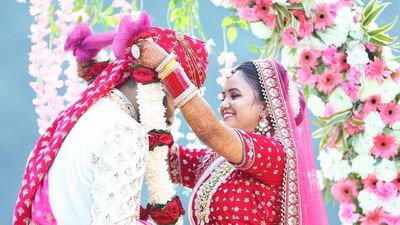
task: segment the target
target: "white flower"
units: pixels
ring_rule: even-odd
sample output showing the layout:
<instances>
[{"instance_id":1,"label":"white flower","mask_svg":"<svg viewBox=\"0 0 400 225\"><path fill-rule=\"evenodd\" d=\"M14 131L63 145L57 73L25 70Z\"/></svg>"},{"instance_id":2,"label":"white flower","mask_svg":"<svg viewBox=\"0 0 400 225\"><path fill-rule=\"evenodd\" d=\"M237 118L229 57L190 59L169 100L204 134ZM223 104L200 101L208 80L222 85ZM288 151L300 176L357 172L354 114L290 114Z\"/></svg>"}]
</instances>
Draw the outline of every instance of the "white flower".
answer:
<instances>
[{"instance_id":1,"label":"white flower","mask_svg":"<svg viewBox=\"0 0 400 225\"><path fill-rule=\"evenodd\" d=\"M319 117L323 115L325 110L325 104L322 100L322 99L315 95L310 95L307 101L307 104L311 112L317 117Z\"/></svg>"},{"instance_id":2,"label":"white flower","mask_svg":"<svg viewBox=\"0 0 400 225\"><path fill-rule=\"evenodd\" d=\"M382 83L380 88L381 100L382 103L388 103L394 99L399 92L400 94L400 84L396 83L393 79L385 79Z\"/></svg>"},{"instance_id":3,"label":"white flower","mask_svg":"<svg viewBox=\"0 0 400 225\"><path fill-rule=\"evenodd\" d=\"M317 31L317 33L321 38L324 42L326 47L333 45L337 46L338 47L342 46L347 40L347 38L349 31L347 27L335 26L328 28L324 31Z\"/></svg>"},{"instance_id":4,"label":"white flower","mask_svg":"<svg viewBox=\"0 0 400 225\"><path fill-rule=\"evenodd\" d=\"M324 189L325 185L324 179L326 178L324 177L321 170L317 170L316 172L319 183L320 188L321 190Z\"/></svg>"},{"instance_id":5,"label":"white flower","mask_svg":"<svg viewBox=\"0 0 400 225\"><path fill-rule=\"evenodd\" d=\"M322 171L324 177L329 179L332 180L337 180L341 178L345 178L350 171L350 166L349 166L347 161L343 161L342 158L342 153L336 149L328 148L328 149L324 151L320 151L318 158L320 162L321 167Z\"/></svg>"},{"instance_id":6,"label":"white flower","mask_svg":"<svg viewBox=\"0 0 400 225\"><path fill-rule=\"evenodd\" d=\"M396 178L398 173L395 162L386 159L382 159L382 160L376 167L376 175L377 179L383 181L390 182Z\"/></svg>"},{"instance_id":7,"label":"white flower","mask_svg":"<svg viewBox=\"0 0 400 225\"><path fill-rule=\"evenodd\" d=\"M391 214L395 216L400 216L400 195L398 195L398 196L394 198L388 203L383 205L383 208L386 212Z\"/></svg>"},{"instance_id":8,"label":"white flower","mask_svg":"<svg viewBox=\"0 0 400 225\"><path fill-rule=\"evenodd\" d=\"M366 133L362 134L358 134L353 137L352 141L352 145L355 151L360 155L370 155L370 150L373 146L373 137L369 135Z\"/></svg>"},{"instance_id":9,"label":"white flower","mask_svg":"<svg viewBox=\"0 0 400 225\"><path fill-rule=\"evenodd\" d=\"M210 53L212 51L212 47L215 46L216 46L216 45L213 39L211 38L207 40L205 45L208 53Z\"/></svg>"},{"instance_id":10,"label":"white flower","mask_svg":"<svg viewBox=\"0 0 400 225\"><path fill-rule=\"evenodd\" d=\"M374 165L376 161L371 155L359 155L353 159L352 162L352 171L357 173L361 176L360 177L364 179L365 178L369 175L367 174L371 174L375 172L375 168Z\"/></svg>"},{"instance_id":11,"label":"white flower","mask_svg":"<svg viewBox=\"0 0 400 225\"><path fill-rule=\"evenodd\" d=\"M395 130L400 130L400 121L395 121L397 122L393 123L391 127ZM399 142L400 144L400 141Z\"/></svg>"},{"instance_id":12,"label":"white flower","mask_svg":"<svg viewBox=\"0 0 400 225\"><path fill-rule=\"evenodd\" d=\"M273 30L265 25L263 22L259 21L260 22L256 22L250 23L251 32L258 38L261 39L266 39L272 36Z\"/></svg>"},{"instance_id":13,"label":"white flower","mask_svg":"<svg viewBox=\"0 0 400 225\"><path fill-rule=\"evenodd\" d=\"M364 65L368 63L369 61L368 55L366 51L365 46L361 43L357 41L354 41L347 44L348 46L346 53L347 53L347 62L350 66L354 67L359 68Z\"/></svg>"},{"instance_id":14,"label":"white flower","mask_svg":"<svg viewBox=\"0 0 400 225\"><path fill-rule=\"evenodd\" d=\"M392 49L390 47L386 46L382 46L382 56L386 63L387 68L392 71L394 71L400 67L400 64L395 60L395 56L392 53Z\"/></svg>"},{"instance_id":15,"label":"white flower","mask_svg":"<svg viewBox=\"0 0 400 225\"><path fill-rule=\"evenodd\" d=\"M386 125L378 113L379 112L370 112L367 116L364 121L365 123L365 132L368 136L373 137L382 132Z\"/></svg>"},{"instance_id":16,"label":"white flower","mask_svg":"<svg viewBox=\"0 0 400 225\"><path fill-rule=\"evenodd\" d=\"M381 201L377 195L375 194L366 190L361 190L363 191L360 191L358 196L359 204L359 205L362 209L364 214L375 209L381 205Z\"/></svg>"},{"instance_id":17,"label":"white flower","mask_svg":"<svg viewBox=\"0 0 400 225\"><path fill-rule=\"evenodd\" d=\"M229 0L211 0L211 1L214 5L218 7L221 6L225 8L227 8L231 7L231 3L230 5Z\"/></svg>"},{"instance_id":18,"label":"white flower","mask_svg":"<svg viewBox=\"0 0 400 225\"><path fill-rule=\"evenodd\" d=\"M348 31L355 22L354 21L354 15L350 8L348 7L342 7L337 11L337 15L334 20L335 21L335 25L342 28L342 29L346 29Z\"/></svg>"},{"instance_id":19,"label":"white flower","mask_svg":"<svg viewBox=\"0 0 400 225\"><path fill-rule=\"evenodd\" d=\"M285 67L286 68L297 67L298 65L299 60L299 56L295 53L299 52L295 49L285 46L283 46L281 53L281 62ZM291 70L286 71L290 73L291 73Z\"/></svg>"},{"instance_id":20,"label":"white flower","mask_svg":"<svg viewBox=\"0 0 400 225\"><path fill-rule=\"evenodd\" d=\"M362 75L361 80L361 89L360 94L361 100L364 100L374 95L381 94L381 86L378 82L374 80L367 79L366 80L364 75Z\"/></svg>"},{"instance_id":21,"label":"white flower","mask_svg":"<svg viewBox=\"0 0 400 225\"><path fill-rule=\"evenodd\" d=\"M342 111L348 109L350 109L353 105L351 100L349 96L339 87L334 90L329 97L329 102L334 106L337 111Z\"/></svg>"},{"instance_id":22,"label":"white flower","mask_svg":"<svg viewBox=\"0 0 400 225\"><path fill-rule=\"evenodd\" d=\"M327 49L329 46L322 42L317 38L311 35L307 37L306 37L299 41L298 47L301 48L311 48L317 50L322 50L320 51Z\"/></svg>"}]
</instances>

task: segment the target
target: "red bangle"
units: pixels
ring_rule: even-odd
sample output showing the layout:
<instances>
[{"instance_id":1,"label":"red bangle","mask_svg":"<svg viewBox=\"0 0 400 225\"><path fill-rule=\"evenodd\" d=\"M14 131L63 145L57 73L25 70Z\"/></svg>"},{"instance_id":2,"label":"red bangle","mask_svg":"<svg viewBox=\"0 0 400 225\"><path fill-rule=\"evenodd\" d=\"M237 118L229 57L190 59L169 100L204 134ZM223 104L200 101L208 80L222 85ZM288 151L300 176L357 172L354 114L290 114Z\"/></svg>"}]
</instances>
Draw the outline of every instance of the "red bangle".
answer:
<instances>
[{"instance_id":1,"label":"red bangle","mask_svg":"<svg viewBox=\"0 0 400 225\"><path fill-rule=\"evenodd\" d=\"M182 106L187 102L195 95L199 92L198 91L197 89L192 83L186 75L184 71L181 67L179 67L174 70L166 77L161 81L165 84L165 85L168 91L174 99L174 103L176 107L180 107Z\"/></svg>"},{"instance_id":2,"label":"red bangle","mask_svg":"<svg viewBox=\"0 0 400 225\"><path fill-rule=\"evenodd\" d=\"M167 89L174 99L175 99L191 86L193 85L186 75L182 68L179 67L174 70L166 77L162 81L165 85Z\"/></svg>"}]
</instances>

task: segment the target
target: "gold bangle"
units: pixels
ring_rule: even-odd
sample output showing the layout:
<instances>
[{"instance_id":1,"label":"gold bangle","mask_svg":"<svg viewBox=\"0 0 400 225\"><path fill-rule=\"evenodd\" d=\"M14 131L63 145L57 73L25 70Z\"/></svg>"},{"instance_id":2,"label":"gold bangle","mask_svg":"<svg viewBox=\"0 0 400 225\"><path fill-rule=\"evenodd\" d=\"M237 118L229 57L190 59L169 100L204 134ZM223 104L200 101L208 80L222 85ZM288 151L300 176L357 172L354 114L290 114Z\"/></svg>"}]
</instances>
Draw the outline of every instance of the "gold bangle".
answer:
<instances>
[{"instance_id":1,"label":"gold bangle","mask_svg":"<svg viewBox=\"0 0 400 225\"><path fill-rule=\"evenodd\" d=\"M161 72L158 76L161 81L165 79L169 74L177 68L178 68L179 64L176 62L173 64L172 64L167 68Z\"/></svg>"},{"instance_id":2,"label":"gold bangle","mask_svg":"<svg viewBox=\"0 0 400 225\"><path fill-rule=\"evenodd\" d=\"M177 62L174 58L168 62L161 70L162 71L164 71L165 70L173 64Z\"/></svg>"}]
</instances>

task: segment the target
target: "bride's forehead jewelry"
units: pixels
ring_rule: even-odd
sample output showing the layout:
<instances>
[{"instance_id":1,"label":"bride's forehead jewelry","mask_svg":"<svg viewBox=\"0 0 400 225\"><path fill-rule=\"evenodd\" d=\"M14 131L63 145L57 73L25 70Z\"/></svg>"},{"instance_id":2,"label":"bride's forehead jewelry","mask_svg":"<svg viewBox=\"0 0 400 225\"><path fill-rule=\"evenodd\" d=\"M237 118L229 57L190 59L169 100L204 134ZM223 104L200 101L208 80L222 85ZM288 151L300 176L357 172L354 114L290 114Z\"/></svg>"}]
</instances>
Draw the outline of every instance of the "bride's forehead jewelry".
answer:
<instances>
[{"instance_id":1,"label":"bride's forehead jewelry","mask_svg":"<svg viewBox=\"0 0 400 225\"><path fill-rule=\"evenodd\" d=\"M226 73L225 77L228 78L230 78L237 70L238 66L237 66L233 68L227 73Z\"/></svg>"}]
</instances>

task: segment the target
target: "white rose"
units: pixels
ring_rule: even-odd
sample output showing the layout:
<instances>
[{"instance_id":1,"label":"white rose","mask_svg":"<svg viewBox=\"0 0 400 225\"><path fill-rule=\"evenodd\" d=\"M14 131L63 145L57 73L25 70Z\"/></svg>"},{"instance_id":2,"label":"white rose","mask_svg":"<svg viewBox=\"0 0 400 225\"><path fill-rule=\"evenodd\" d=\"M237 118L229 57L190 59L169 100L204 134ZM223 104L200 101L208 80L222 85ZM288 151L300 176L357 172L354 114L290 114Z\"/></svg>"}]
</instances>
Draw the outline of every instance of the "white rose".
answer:
<instances>
[{"instance_id":1,"label":"white rose","mask_svg":"<svg viewBox=\"0 0 400 225\"><path fill-rule=\"evenodd\" d=\"M359 155L353 159L352 162L352 171L357 173L361 176L360 177L364 179L365 178L370 174L374 173L375 169L374 165L376 161L371 155Z\"/></svg>"},{"instance_id":2,"label":"white rose","mask_svg":"<svg viewBox=\"0 0 400 225\"><path fill-rule=\"evenodd\" d=\"M329 149L331 148L324 150L320 151L318 158L317 158L320 162L322 172L324 177L328 178L329 180L333 179L335 175L334 171L333 167L334 168L336 164L342 161L342 153L336 149Z\"/></svg>"},{"instance_id":3,"label":"white rose","mask_svg":"<svg viewBox=\"0 0 400 225\"><path fill-rule=\"evenodd\" d=\"M347 27L335 26L328 28L324 31L317 31L317 33L325 43L326 46L329 46L334 45L338 47L342 46L347 40L347 38L349 31Z\"/></svg>"},{"instance_id":4,"label":"white rose","mask_svg":"<svg viewBox=\"0 0 400 225\"><path fill-rule=\"evenodd\" d=\"M353 13L349 7L342 7L338 10L337 15L334 20L335 21L335 25L343 28L349 31L349 28L355 23L353 17L354 19L354 15Z\"/></svg>"},{"instance_id":5,"label":"white rose","mask_svg":"<svg viewBox=\"0 0 400 225\"><path fill-rule=\"evenodd\" d=\"M391 127L395 130L400 130L400 121L395 121L397 122L393 123ZM399 142L400 144L400 141Z\"/></svg>"},{"instance_id":6,"label":"white rose","mask_svg":"<svg viewBox=\"0 0 400 225\"><path fill-rule=\"evenodd\" d=\"M393 71L397 70L400 66L400 64L395 60L395 56L393 55L392 50L391 48L387 46L383 46L382 49L382 56L386 63L387 68L392 71Z\"/></svg>"},{"instance_id":7,"label":"white rose","mask_svg":"<svg viewBox=\"0 0 400 225\"><path fill-rule=\"evenodd\" d=\"M366 133L362 134L358 134L353 137L352 142L352 146L353 146L355 151L360 155L370 155L370 150L373 146L373 137L369 135Z\"/></svg>"},{"instance_id":8,"label":"white rose","mask_svg":"<svg viewBox=\"0 0 400 225\"><path fill-rule=\"evenodd\" d=\"M361 43L357 41L353 41L353 42L348 43L348 47L346 52L347 54L347 62L350 66L358 68L361 66L359 65L364 65L368 63L369 61L368 55L366 51L365 46Z\"/></svg>"},{"instance_id":9,"label":"white rose","mask_svg":"<svg viewBox=\"0 0 400 225\"><path fill-rule=\"evenodd\" d=\"M361 190L363 191L360 191L358 196L359 204L362 209L364 214L365 214L368 212L372 211L381 205L381 201L377 195L375 194L366 190Z\"/></svg>"},{"instance_id":10,"label":"white rose","mask_svg":"<svg viewBox=\"0 0 400 225\"><path fill-rule=\"evenodd\" d=\"M383 209L387 212L395 216L400 216L400 195L398 195L398 196L394 198L388 203L383 205Z\"/></svg>"},{"instance_id":11,"label":"white rose","mask_svg":"<svg viewBox=\"0 0 400 225\"><path fill-rule=\"evenodd\" d=\"M250 23L251 32L258 38L261 39L267 39L272 36L273 31L274 30L268 27L261 21L258 22L256 22Z\"/></svg>"},{"instance_id":12,"label":"white rose","mask_svg":"<svg viewBox=\"0 0 400 225\"><path fill-rule=\"evenodd\" d=\"M307 101L307 104L311 112L317 117L318 117L322 116L325 110L325 104L322 100L322 99L315 95L310 95Z\"/></svg>"},{"instance_id":13,"label":"white rose","mask_svg":"<svg viewBox=\"0 0 400 225\"><path fill-rule=\"evenodd\" d=\"M367 133L367 135L371 137L375 137L377 134L382 133L382 132L386 125L378 113L379 112L370 112L367 116L364 121L365 123L365 133Z\"/></svg>"},{"instance_id":14,"label":"white rose","mask_svg":"<svg viewBox=\"0 0 400 225\"><path fill-rule=\"evenodd\" d=\"M398 173L395 162L386 159L382 159L382 160L376 167L376 175L377 179L383 181L390 182L396 178Z\"/></svg>"},{"instance_id":15,"label":"white rose","mask_svg":"<svg viewBox=\"0 0 400 225\"><path fill-rule=\"evenodd\" d=\"M329 46L325 44L326 43L319 41L321 40L311 35L304 38L300 41L299 42L298 46L300 47L298 48L311 48L317 50L322 50L320 51L327 49Z\"/></svg>"},{"instance_id":16,"label":"white rose","mask_svg":"<svg viewBox=\"0 0 400 225\"><path fill-rule=\"evenodd\" d=\"M351 171L351 168L348 161L344 160L342 160L333 165L332 169L333 171L333 180L335 181L339 181L339 180L347 178L347 177Z\"/></svg>"},{"instance_id":17,"label":"white rose","mask_svg":"<svg viewBox=\"0 0 400 225\"><path fill-rule=\"evenodd\" d=\"M286 67L284 68L289 68L298 66L299 57L298 57L296 53L299 52L296 50L286 46L283 46L281 53L281 63ZM289 69L288 73L290 71Z\"/></svg>"},{"instance_id":18,"label":"white rose","mask_svg":"<svg viewBox=\"0 0 400 225\"><path fill-rule=\"evenodd\" d=\"M384 103L388 103L394 99L399 92L400 94L400 81L399 84L395 82L391 79L386 79L382 82L380 90L381 96L381 102Z\"/></svg>"},{"instance_id":19,"label":"white rose","mask_svg":"<svg viewBox=\"0 0 400 225\"><path fill-rule=\"evenodd\" d=\"M334 90L329 97L329 102L333 105L334 105L336 110L339 111L341 111L352 108L353 106L352 102L349 96L339 87Z\"/></svg>"}]
</instances>

